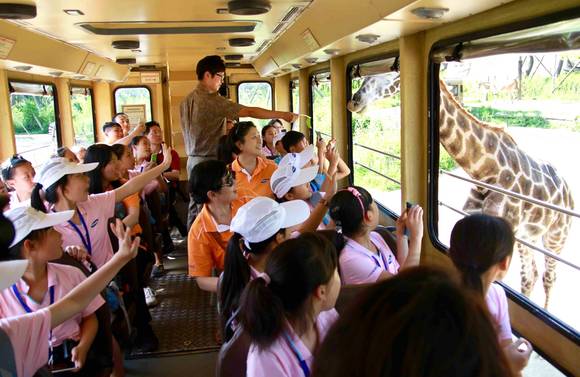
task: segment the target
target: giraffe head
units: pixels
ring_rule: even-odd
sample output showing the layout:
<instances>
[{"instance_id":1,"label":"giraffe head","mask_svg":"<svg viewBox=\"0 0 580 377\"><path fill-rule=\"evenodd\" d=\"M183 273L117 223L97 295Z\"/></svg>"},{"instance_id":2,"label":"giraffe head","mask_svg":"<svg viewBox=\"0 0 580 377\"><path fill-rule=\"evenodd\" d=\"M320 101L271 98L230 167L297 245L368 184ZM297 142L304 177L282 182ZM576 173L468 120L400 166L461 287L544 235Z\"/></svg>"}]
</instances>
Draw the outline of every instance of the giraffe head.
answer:
<instances>
[{"instance_id":1,"label":"giraffe head","mask_svg":"<svg viewBox=\"0 0 580 377\"><path fill-rule=\"evenodd\" d=\"M347 107L349 111L357 113L363 112L367 106L377 100L391 96L399 91L399 73L397 72L365 77L359 90L353 95L351 100L348 102Z\"/></svg>"}]
</instances>

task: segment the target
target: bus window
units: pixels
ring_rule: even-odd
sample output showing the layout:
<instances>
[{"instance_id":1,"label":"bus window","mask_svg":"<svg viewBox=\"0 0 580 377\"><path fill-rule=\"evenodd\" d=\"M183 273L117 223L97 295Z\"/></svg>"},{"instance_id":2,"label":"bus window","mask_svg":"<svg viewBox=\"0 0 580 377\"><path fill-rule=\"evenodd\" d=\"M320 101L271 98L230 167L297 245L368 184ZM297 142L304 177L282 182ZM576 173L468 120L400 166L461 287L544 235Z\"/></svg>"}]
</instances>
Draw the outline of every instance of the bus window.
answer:
<instances>
[{"instance_id":1,"label":"bus window","mask_svg":"<svg viewBox=\"0 0 580 377\"><path fill-rule=\"evenodd\" d=\"M312 120L312 135L313 139L316 132L320 132L325 139L332 138L332 120L331 97L331 84L329 71L311 76L311 82Z\"/></svg>"},{"instance_id":2,"label":"bus window","mask_svg":"<svg viewBox=\"0 0 580 377\"><path fill-rule=\"evenodd\" d=\"M92 90L90 88L78 87L71 87L71 99L72 117L75 139L75 144L87 147L95 142L95 133L94 116Z\"/></svg>"},{"instance_id":3,"label":"bus window","mask_svg":"<svg viewBox=\"0 0 580 377\"><path fill-rule=\"evenodd\" d=\"M549 44L540 42L534 47L519 34L520 41L526 41L525 53L513 53L517 47L508 36L495 36L501 42L493 52L470 57L469 52L461 62L440 62L439 77L443 84L441 91L438 129L439 153L437 175L430 180L438 186L434 206L437 212L434 228L440 242L448 246L451 229L457 220L468 213L481 212L504 217L512 224L516 233L516 245L510 268L504 282L517 299L527 298L540 308L545 307L549 317L577 336L580 328L580 306L570 298L576 295L574 288L580 286L580 218L572 200L580 198L580 177L577 164L580 159L580 50L565 50L567 43L557 52L550 52L538 50ZM543 37L564 41L567 37L560 24L558 28L542 27ZM503 46L510 46L512 53L502 53Z\"/></svg>"},{"instance_id":4,"label":"bus window","mask_svg":"<svg viewBox=\"0 0 580 377\"><path fill-rule=\"evenodd\" d=\"M144 122L152 120L152 99L150 90L146 87L120 87L114 90L115 108L116 112L123 112L127 113L130 119L131 125L135 125L139 122Z\"/></svg>"},{"instance_id":5,"label":"bus window","mask_svg":"<svg viewBox=\"0 0 580 377\"><path fill-rule=\"evenodd\" d=\"M41 165L55 152L59 145L59 131L56 121L56 110L55 89L53 85L45 84L26 83L10 81L10 99L16 146L16 152L28 160L35 166Z\"/></svg>"},{"instance_id":6,"label":"bus window","mask_svg":"<svg viewBox=\"0 0 580 377\"><path fill-rule=\"evenodd\" d=\"M377 84L384 85L390 85L398 76L398 72L389 72L395 59L388 59L350 66L351 78L350 85L354 98L348 105L350 110L351 118L353 165L353 184L368 189L376 201L396 214L401 214L401 192L400 121L401 117L400 96L398 92L390 97L377 99L365 105L361 102L357 102L357 98L363 98L366 94L366 88Z\"/></svg>"},{"instance_id":7,"label":"bus window","mask_svg":"<svg viewBox=\"0 0 580 377\"><path fill-rule=\"evenodd\" d=\"M273 106L272 85L267 82L241 82L237 88L237 102L242 105L252 107L259 107L272 110ZM240 121L252 121L260 128L268 123L270 119L240 118Z\"/></svg>"},{"instance_id":8,"label":"bus window","mask_svg":"<svg viewBox=\"0 0 580 377\"><path fill-rule=\"evenodd\" d=\"M298 79L290 81L291 106L291 111L298 114L300 113L300 109L299 88L299 81Z\"/></svg>"}]
</instances>

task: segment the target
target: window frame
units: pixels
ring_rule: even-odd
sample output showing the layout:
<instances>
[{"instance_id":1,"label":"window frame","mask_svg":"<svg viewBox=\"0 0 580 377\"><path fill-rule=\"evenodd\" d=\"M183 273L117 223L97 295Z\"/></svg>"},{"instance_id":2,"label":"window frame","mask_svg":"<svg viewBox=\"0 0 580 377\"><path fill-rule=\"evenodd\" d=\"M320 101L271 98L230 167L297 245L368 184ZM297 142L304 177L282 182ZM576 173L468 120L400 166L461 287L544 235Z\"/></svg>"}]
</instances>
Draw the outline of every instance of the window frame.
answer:
<instances>
[{"instance_id":1,"label":"window frame","mask_svg":"<svg viewBox=\"0 0 580 377\"><path fill-rule=\"evenodd\" d=\"M313 104L314 106L313 91L313 78L318 75L323 74L328 74L329 77L331 73L330 71L330 67L324 68L311 72L308 78L309 102L309 111L308 115L310 116L311 126L309 130L310 135L309 140L311 144L315 144L314 139L315 130L314 115L314 109ZM332 79L330 79L331 87L332 85ZM332 96L331 98L331 104L332 102Z\"/></svg>"},{"instance_id":2,"label":"window frame","mask_svg":"<svg viewBox=\"0 0 580 377\"><path fill-rule=\"evenodd\" d=\"M136 88L140 88L138 89L145 88L149 93L149 103L151 111L151 120L155 120L155 115L153 105L153 95L151 90L152 89L147 86L143 85L126 85L122 86L119 86L114 89L112 94L113 96L113 100L114 112L112 117L110 118L113 118L114 114L118 113L117 108L116 94L119 89Z\"/></svg>"},{"instance_id":3,"label":"window frame","mask_svg":"<svg viewBox=\"0 0 580 377\"><path fill-rule=\"evenodd\" d=\"M352 80L350 76L351 69L355 66L376 61L397 57L401 54L399 50L394 50L388 52L369 56L349 62L346 67L345 77L346 87L346 103L352 98L353 91L352 90ZM349 186L354 185L354 176L355 172L354 159L354 146L352 111L346 111L347 137L348 153L347 157L348 159L347 163L351 169L351 173L348 177ZM375 201L381 213L395 220L400 216L390 209L379 202Z\"/></svg>"},{"instance_id":4,"label":"window frame","mask_svg":"<svg viewBox=\"0 0 580 377\"><path fill-rule=\"evenodd\" d=\"M55 119L55 127L57 143L57 149L62 147L61 120L60 122L60 110L58 98L58 93L57 88L55 83L29 80L13 79L9 77L8 80L8 84L7 88L9 96L13 93L10 91L11 83L19 83L37 85L44 85L52 87L52 94L54 103ZM28 153L26 152L18 152L16 142L14 145L16 154L23 153ZM14 137L16 136L13 124L12 125L12 133ZM11 122L13 123L12 116L12 109L10 109L11 113Z\"/></svg>"},{"instance_id":5,"label":"window frame","mask_svg":"<svg viewBox=\"0 0 580 377\"><path fill-rule=\"evenodd\" d=\"M428 173L426 230L430 241L436 250L448 257L447 248L438 238L438 214L439 152L440 148L439 135L439 107L440 103L439 76L439 68L440 64L433 61L432 55L435 50L444 46L454 45L471 40L537 27L545 26L556 22L580 18L580 7L562 11L540 17L521 21L468 33L437 41L430 47L428 66L428 151ZM580 331L576 330L566 323L552 315L506 284L498 282L504 289L508 298L521 308L573 343L580 344ZM572 374L541 349L541 345L534 344L534 351L536 352L551 364L565 374ZM514 334L518 334L513 328Z\"/></svg>"},{"instance_id":6,"label":"window frame","mask_svg":"<svg viewBox=\"0 0 580 377\"><path fill-rule=\"evenodd\" d=\"M271 92L271 109L274 110L275 108L275 96L274 87L270 81L260 80L245 80L243 81L238 82L235 84L236 88L236 101L239 105L240 104L239 97L239 89L240 85L250 83L265 83L269 85ZM244 106L248 106L246 105L241 105Z\"/></svg>"},{"instance_id":7,"label":"window frame","mask_svg":"<svg viewBox=\"0 0 580 377\"><path fill-rule=\"evenodd\" d=\"M293 99L293 91L294 87L293 86L295 82L299 84L299 78L293 78L295 79L290 79L289 84L289 104L290 112L294 112Z\"/></svg>"},{"instance_id":8,"label":"window frame","mask_svg":"<svg viewBox=\"0 0 580 377\"><path fill-rule=\"evenodd\" d=\"M93 143L97 143L97 124L95 108L95 104L94 91L92 87L87 85L72 85L71 83L70 88L70 95L72 98L72 92L73 88L77 88L88 89L91 97L92 114L93 124ZM72 120L73 132L74 130L74 120ZM71 110L71 119L72 117L72 108ZM72 105L72 100L71 102L71 107Z\"/></svg>"}]
</instances>

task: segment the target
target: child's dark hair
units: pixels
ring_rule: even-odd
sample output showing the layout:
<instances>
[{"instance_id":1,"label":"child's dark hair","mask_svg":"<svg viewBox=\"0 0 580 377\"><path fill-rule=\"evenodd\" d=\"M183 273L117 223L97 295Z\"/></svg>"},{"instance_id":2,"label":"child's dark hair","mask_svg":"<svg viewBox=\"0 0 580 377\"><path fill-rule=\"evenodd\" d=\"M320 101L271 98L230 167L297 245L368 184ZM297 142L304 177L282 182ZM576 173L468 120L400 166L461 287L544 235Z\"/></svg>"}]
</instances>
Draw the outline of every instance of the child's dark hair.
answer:
<instances>
[{"instance_id":1,"label":"child's dark hair","mask_svg":"<svg viewBox=\"0 0 580 377\"><path fill-rule=\"evenodd\" d=\"M259 256L265 253L278 234L285 232L285 229L280 229L279 231L264 241L256 243L249 243L249 249L243 242L243 238L239 233L234 233L229 241L225 255L224 270L220 284L219 295L221 314L222 327L225 341L229 340L233 334L232 329L228 326L228 322L239 307L240 298L244 289L250 280L251 274L251 269L248 261L253 256Z\"/></svg>"},{"instance_id":2,"label":"child's dark hair","mask_svg":"<svg viewBox=\"0 0 580 377\"><path fill-rule=\"evenodd\" d=\"M236 143L238 142L242 142L251 129L256 127L254 123L250 121L243 121L235 124L233 128L229 131L228 136L228 141L229 147L234 154L240 154L241 152Z\"/></svg>"},{"instance_id":3,"label":"child's dark hair","mask_svg":"<svg viewBox=\"0 0 580 377\"><path fill-rule=\"evenodd\" d=\"M216 55L211 55L205 57L198 62L196 68L196 72L198 80L202 81L205 72L209 72L213 76L220 72L225 72L226 67L224 62L220 56Z\"/></svg>"},{"instance_id":4,"label":"child's dark hair","mask_svg":"<svg viewBox=\"0 0 580 377\"><path fill-rule=\"evenodd\" d=\"M0 261L15 260L20 259L24 259L22 252L22 248L26 240L35 241L41 242L46 236L48 232L51 228L42 228L44 229L33 230L29 234L16 244L9 248L6 253L0 254Z\"/></svg>"},{"instance_id":5,"label":"child's dark hair","mask_svg":"<svg viewBox=\"0 0 580 377\"><path fill-rule=\"evenodd\" d=\"M133 137L129 144L130 147L135 147L139 144L141 140L146 139L146 136L140 135Z\"/></svg>"},{"instance_id":6,"label":"child's dark hair","mask_svg":"<svg viewBox=\"0 0 580 377\"><path fill-rule=\"evenodd\" d=\"M503 218L482 214L473 214L458 221L453 228L450 239L449 253L454 264L461 274L464 285L483 295L483 288L481 276L491 267L499 263L507 257L512 255L515 241L514 233L510 224Z\"/></svg>"},{"instance_id":7,"label":"child's dark hair","mask_svg":"<svg viewBox=\"0 0 580 377\"><path fill-rule=\"evenodd\" d=\"M148 135L152 127L159 127L160 129L160 125L157 121L153 120L152 120L145 123L145 130L144 134L147 135Z\"/></svg>"},{"instance_id":8,"label":"child's dark hair","mask_svg":"<svg viewBox=\"0 0 580 377\"><path fill-rule=\"evenodd\" d=\"M121 159L123 156L125 152L126 148L128 148L129 147L123 144L114 144L110 146L112 151L117 157L119 159Z\"/></svg>"},{"instance_id":9,"label":"child's dark hair","mask_svg":"<svg viewBox=\"0 0 580 377\"><path fill-rule=\"evenodd\" d=\"M5 256L9 255L9 247L13 240L15 236L15 231L14 227L12 223L9 219L5 217L1 209L5 207L9 202L9 197L6 195L0 195L0 260L5 260Z\"/></svg>"},{"instance_id":10,"label":"child's dark hair","mask_svg":"<svg viewBox=\"0 0 580 377\"><path fill-rule=\"evenodd\" d=\"M301 142L305 137L306 136L302 133L294 130L291 130L286 132L281 141L285 150L289 153L290 152L290 148Z\"/></svg>"},{"instance_id":11,"label":"child's dark hair","mask_svg":"<svg viewBox=\"0 0 580 377\"><path fill-rule=\"evenodd\" d=\"M115 119L120 116L127 116L127 114L123 112L119 112L115 113L112 119L113 122L116 122Z\"/></svg>"},{"instance_id":12,"label":"child's dark hair","mask_svg":"<svg viewBox=\"0 0 580 377\"><path fill-rule=\"evenodd\" d=\"M110 128L117 127L121 128L120 124L117 123L117 122L111 121L113 122L106 122L102 127L103 134L104 133L106 133Z\"/></svg>"},{"instance_id":13,"label":"child's dark hair","mask_svg":"<svg viewBox=\"0 0 580 377\"><path fill-rule=\"evenodd\" d=\"M326 336L312 367L312 377L328 376L339 377L354 376L377 377L393 377L397 376L420 377L450 376L455 377L513 376L483 301L466 291L458 284L450 279L448 272L428 267L417 267L402 271L393 278L374 284L357 297L356 304L350 305Z\"/></svg>"},{"instance_id":14,"label":"child's dark hair","mask_svg":"<svg viewBox=\"0 0 580 377\"><path fill-rule=\"evenodd\" d=\"M332 198L329 204L329 214L336 224L338 235L337 246L340 252L345 245L345 241L342 235L350 237L361 231L363 224L365 214L370 208L373 201L372 197L366 189L358 186L352 186L351 188L338 191Z\"/></svg>"},{"instance_id":15,"label":"child's dark hair","mask_svg":"<svg viewBox=\"0 0 580 377\"><path fill-rule=\"evenodd\" d=\"M262 146L265 147L266 145L265 136L267 131L271 128L276 128L273 121L271 121L263 127L261 131L262 142Z\"/></svg>"},{"instance_id":16,"label":"child's dark hair","mask_svg":"<svg viewBox=\"0 0 580 377\"><path fill-rule=\"evenodd\" d=\"M318 286L326 284L332 279L337 267L337 257L335 248L326 238L315 233L305 233L294 239L287 240L275 248L269 256L265 269L268 279L259 277L251 281L246 287L241 297L239 318L243 327L253 341L261 348L267 347L281 334L284 329L286 319L291 321L297 326L294 330L298 333L304 332L309 324L309 317L312 303L310 297Z\"/></svg>"},{"instance_id":17,"label":"child's dark hair","mask_svg":"<svg viewBox=\"0 0 580 377\"><path fill-rule=\"evenodd\" d=\"M104 188L102 171L112 160L115 154L112 147L106 144L93 144L87 148L86 157L85 155L84 163L98 162L98 167L86 173L90 177L89 190L89 194L96 194L104 192Z\"/></svg>"},{"instance_id":18,"label":"child's dark hair","mask_svg":"<svg viewBox=\"0 0 580 377\"><path fill-rule=\"evenodd\" d=\"M218 141L217 149L216 151L217 159L223 162L228 165L234 161L234 156L233 148L229 140L229 135L225 134L227 135L222 135Z\"/></svg>"},{"instance_id":19,"label":"child's dark hair","mask_svg":"<svg viewBox=\"0 0 580 377\"><path fill-rule=\"evenodd\" d=\"M36 183L32 191L31 196L31 207L37 210L42 212L47 213L47 209L45 206L45 201L51 204L55 204L58 200L58 188L64 189L64 188L68 182L68 175L64 175L64 176L50 186L48 187L43 187L43 185L39 183ZM41 195L41 190L44 191L44 199Z\"/></svg>"},{"instance_id":20,"label":"child's dark hair","mask_svg":"<svg viewBox=\"0 0 580 377\"><path fill-rule=\"evenodd\" d=\"M199 204L209 203L209 199L207 195L208 191L218 192L223 186L223 178L228 174L228 167L223 161L215 160L206 160L195 165L190 174L189 189L195 202Z\"/></svg>"},{"instance_id":21,"label":"child's dark hair","mask_svg":"<svg viewBox=\"0 0 580 377\"><path fill-rule=\"evenodd\" d=\"M2 168L2 180L5 182L13 178L14 170L18 167L25 164L30 164L30 162L21 156L16 154L9 159L7 165Z\"/></svg>"}]
</instances>

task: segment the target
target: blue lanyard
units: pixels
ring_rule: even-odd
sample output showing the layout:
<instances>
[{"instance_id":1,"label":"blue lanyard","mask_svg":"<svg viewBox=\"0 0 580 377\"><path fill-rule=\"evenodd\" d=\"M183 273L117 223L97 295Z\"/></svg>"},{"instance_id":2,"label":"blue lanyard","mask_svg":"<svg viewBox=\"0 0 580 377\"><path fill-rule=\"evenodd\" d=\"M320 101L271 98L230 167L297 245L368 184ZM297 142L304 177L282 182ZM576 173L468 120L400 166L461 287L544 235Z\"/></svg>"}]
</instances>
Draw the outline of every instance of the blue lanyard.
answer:
<instances>
[{"instance_id":1,"label":"blue lanyard","mask_svg":"<svg viewBox=\"0 0 580 377\"><path fill-rule=\"evenodd\" d=\"M384 256L380 249L377 248L378 252L381 257L382 263L383 261L384 269L387 270L388 268L388 264L384 257ZM379 268L383 268L380 264L380 263L378 259L375 255L372 255L372 258L375 263Z\"/></svg>"},{"instance_id":2,"label":"blue lanyard","mask_svg":"<svg viewBox=\"0 0 580 377\"><path fill-rule=\"evenodd\" d=\"M303 372L305 377L310 377L310 370L308 365L304 359L294 343L291 339L287 332L284 332L284 335L296 357Z\"/></svg>"},{"instance_id":3,"label":"blue lanyard","mask_svg":"<svg viewBox=\"0 0 580 377\"><path fill-rule=\"evenodd\" d=\"M12 290L15 296L23 308L27 313L33 313L32 309L27 305L20 293L15 283L12 286ZM49 364L52 364L53 347L52 346L52 328L49 334ZM54 304L54 286L49 286L50 305Z\"/></svg>"},{"instance_id":4,"label":"blue lanyard","mask_svg":"<svg viewBox=\"0 0 580 377\"><path fill-rule=\"evenodd\" d=\"M73 228L79 236L81 240L89 255L92 255L92 247L91 243L90 234L84 218L79 210L77 208L77 212L79 216L82 225L85 231L85 235L83 235L83 234L76 224L70 220L68 220L68 222Z\"/></svg>"}]
</instances>

